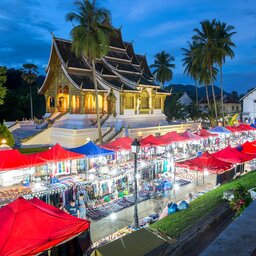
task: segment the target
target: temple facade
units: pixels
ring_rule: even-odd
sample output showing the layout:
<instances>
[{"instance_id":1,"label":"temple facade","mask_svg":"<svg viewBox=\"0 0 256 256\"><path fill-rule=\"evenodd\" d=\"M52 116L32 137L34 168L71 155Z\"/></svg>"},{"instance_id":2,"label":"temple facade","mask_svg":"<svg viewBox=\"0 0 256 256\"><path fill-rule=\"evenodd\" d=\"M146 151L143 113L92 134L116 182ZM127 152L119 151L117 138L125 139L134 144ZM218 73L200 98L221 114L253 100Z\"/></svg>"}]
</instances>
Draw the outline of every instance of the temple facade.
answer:
<instances>
[{"instance_id":1,"label":"temple facade","mask_svg":"<svg viewBox=\"0 0 256 256\"><path fill-rule=\"evenodd\" d=\"M99 108L101 114L107 113L116 116L134 115L139 116L140 114L155 115L163 114L165 97L170 94L164 91L154 82L154 78L148 66L146 56L135 54L132 43L123 42L121 31L116 29L116 36L110 39L110 45L108 54L100 59L96 59L96 70L97 84L99 96ZM66 40L53 37L50 56L45 80L42 86L39 90L39 94L44 94L46 102L46 112L51 113L58 112L74 114L96 114L95 91L92 75L92 68L90 63L86 57L77 58L75 54L71 51L71 41Z\"/></svg>"}]
</instances>

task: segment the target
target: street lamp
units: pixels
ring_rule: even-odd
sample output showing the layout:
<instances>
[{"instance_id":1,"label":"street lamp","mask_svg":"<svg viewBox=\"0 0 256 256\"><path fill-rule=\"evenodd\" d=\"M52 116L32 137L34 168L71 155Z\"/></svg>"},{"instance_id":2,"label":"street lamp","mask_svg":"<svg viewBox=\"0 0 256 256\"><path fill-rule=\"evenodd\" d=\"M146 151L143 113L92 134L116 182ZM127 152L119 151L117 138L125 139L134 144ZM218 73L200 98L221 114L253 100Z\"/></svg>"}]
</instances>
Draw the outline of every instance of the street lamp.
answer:
<instances>
[{"instance_id":1,"label":"street lamp","mask_svg":"<svg viewBox=\"0 0 256 256\"><path fill-rule=\"evenodd\" d=\"M136 137L135 139L131 145L131 150L133 154L134 152L134 195L135 199L134 210L134 228L137 229L139 225L138 217L137 200L137 154L139 153L140 149L140 144Z\"/></svg>"}]
</instances>

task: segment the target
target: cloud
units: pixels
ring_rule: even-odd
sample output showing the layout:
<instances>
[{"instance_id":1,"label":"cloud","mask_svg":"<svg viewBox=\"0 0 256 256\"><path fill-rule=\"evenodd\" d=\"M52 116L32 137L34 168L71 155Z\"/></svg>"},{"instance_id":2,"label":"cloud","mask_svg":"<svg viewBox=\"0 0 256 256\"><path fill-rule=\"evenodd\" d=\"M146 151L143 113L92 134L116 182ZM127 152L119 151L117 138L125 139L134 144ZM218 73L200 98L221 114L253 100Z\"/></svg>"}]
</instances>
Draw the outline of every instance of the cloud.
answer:
<instances>
[{"instance_id":1,"label":"cloud","mask_svg":"<svg viewBox=\"0 0 256 256\"><path fill-rule=\"evenodd\" d=\"M176 21L178 20L173 20L160 24L159 24L146 30L146 31L141 34L141 36L150 37L158 36L167 32L174 32L180 29L182 29L188 26L191 26L197 23L196 22L195 20L184 20Z\"/></svg>"}]
</instances>

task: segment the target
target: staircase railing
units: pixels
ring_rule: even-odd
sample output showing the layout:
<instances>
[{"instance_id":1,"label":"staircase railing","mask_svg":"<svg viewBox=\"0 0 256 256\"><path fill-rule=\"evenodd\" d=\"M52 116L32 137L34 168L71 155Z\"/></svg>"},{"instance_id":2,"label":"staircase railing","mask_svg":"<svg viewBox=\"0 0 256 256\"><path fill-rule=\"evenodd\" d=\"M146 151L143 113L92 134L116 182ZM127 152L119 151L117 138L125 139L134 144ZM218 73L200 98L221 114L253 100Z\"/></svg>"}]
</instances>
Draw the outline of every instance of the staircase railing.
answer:
<instances>
[{"instance_id":1,"label":"staircase railing","mask_svg":"<svg viewBox=\"0 0 256 256\"><path fill-rule=\"evenodd\" d=\"M104 142L105 137L111 133L114 129L114 126L112 126L107 132L102 135L102 138ZM94 143L96 144L99 143L99 139L98 137L95 141L94 139Z\"/></svg>"},{"instance_id":2,"label":"staircase railing","mask_svg":"<svg viewBox=\"0 0 256 256\"><path fill-rule=\"evenodd\" d=\"M106 143L110 142L120 134L124 131L124 127L123 126L120 130L115 133L109 138L105 141Z\"/></svg>"}]
</instances>

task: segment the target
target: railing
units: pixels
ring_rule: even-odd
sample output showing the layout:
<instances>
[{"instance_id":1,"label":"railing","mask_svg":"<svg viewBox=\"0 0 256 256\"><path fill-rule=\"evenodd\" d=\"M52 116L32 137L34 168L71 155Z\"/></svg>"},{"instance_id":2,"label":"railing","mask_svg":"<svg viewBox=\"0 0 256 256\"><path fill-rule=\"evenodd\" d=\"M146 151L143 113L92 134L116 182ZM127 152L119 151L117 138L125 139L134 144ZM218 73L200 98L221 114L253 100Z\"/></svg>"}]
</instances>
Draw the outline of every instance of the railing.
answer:
<instances>
[{"instance_id":1,"label":"railing","mask_svg":"<svg viewBox=\"0 0 256 256\"><path fill-rule=\"evenodd\" d=\"M102 138L104 142L105 136L106 138L108 134L109 135L114 129L114 126L113 126L105 133L104 133L102 137ZM94 143L96 144L99 143L99 139L98 137L95 141L94 139Z\"/></svg>"},{"instance_id":2,"label":"railing","mask_svg":"<svg viewBox=\"0 0 256 256\"><path fill-rule=\"evenodd\" d=\"M124 131L124 127L123 126L120 130L115 133L109 138L106 140L106 143L110 142L120 134Z\"/></svg>"}]
</instances>

